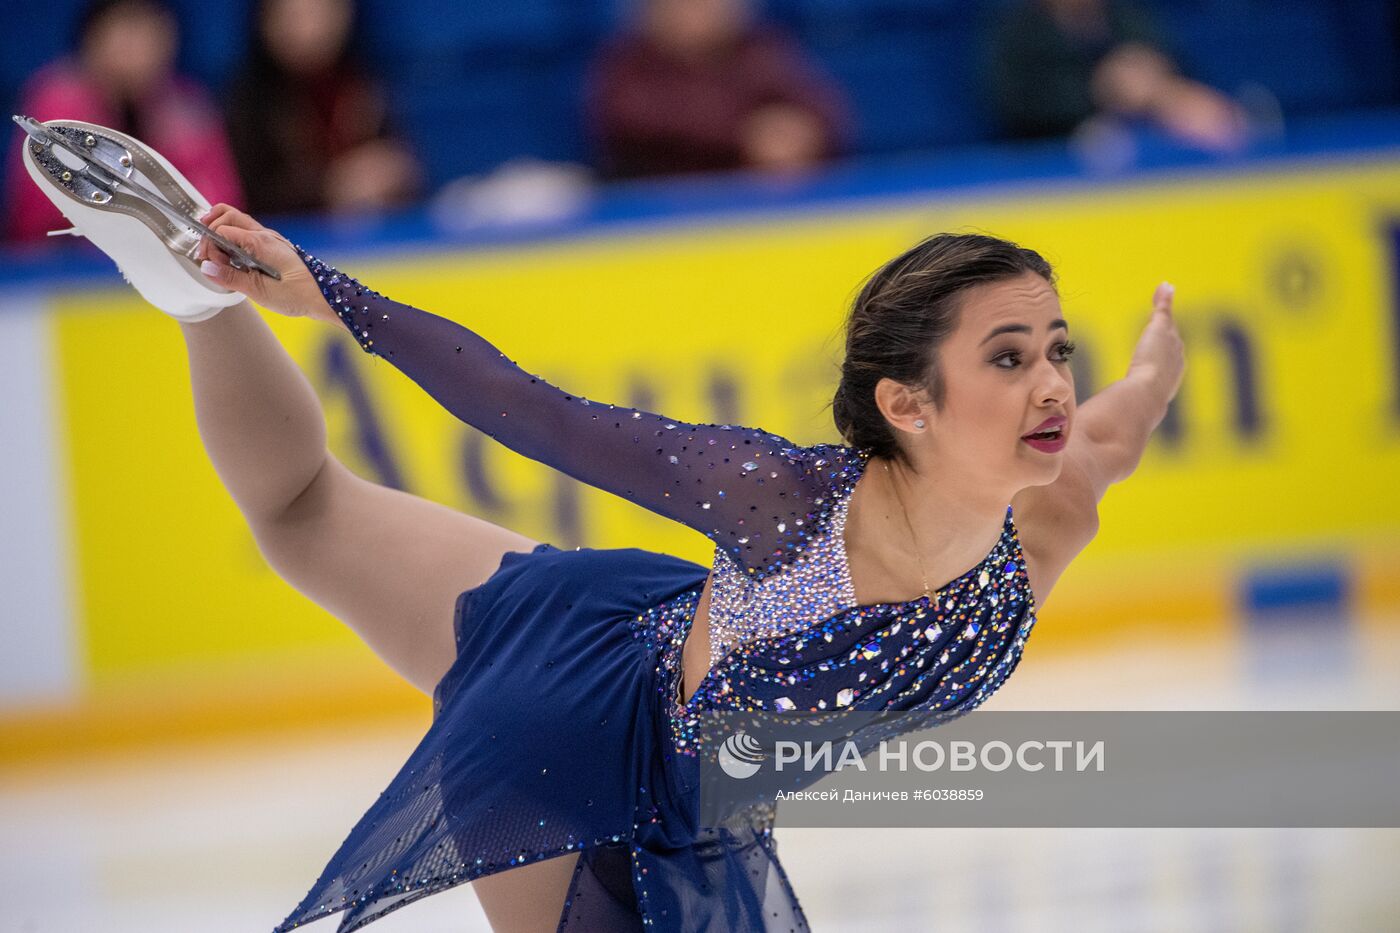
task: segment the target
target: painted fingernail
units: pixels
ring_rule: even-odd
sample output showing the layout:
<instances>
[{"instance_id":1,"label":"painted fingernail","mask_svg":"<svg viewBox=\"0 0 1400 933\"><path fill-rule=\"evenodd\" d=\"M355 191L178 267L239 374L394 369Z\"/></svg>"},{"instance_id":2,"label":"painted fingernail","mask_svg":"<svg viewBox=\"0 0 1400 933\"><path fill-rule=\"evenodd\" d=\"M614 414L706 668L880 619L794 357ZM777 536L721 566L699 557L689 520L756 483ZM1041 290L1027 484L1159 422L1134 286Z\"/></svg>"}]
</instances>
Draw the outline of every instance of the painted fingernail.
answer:
<instances>
[{"instance_id":1,"label":"painted fingernail","mask_svg":"<svg viewBox=\"0 0 1400 933\"><path fill-rule=\"evenodd\" d=\"M218 278L219 274L219 266L214 262L210 260L206 260L201 263L200 269L203 274L211 278Z\"/></svg>"}]
</instances>

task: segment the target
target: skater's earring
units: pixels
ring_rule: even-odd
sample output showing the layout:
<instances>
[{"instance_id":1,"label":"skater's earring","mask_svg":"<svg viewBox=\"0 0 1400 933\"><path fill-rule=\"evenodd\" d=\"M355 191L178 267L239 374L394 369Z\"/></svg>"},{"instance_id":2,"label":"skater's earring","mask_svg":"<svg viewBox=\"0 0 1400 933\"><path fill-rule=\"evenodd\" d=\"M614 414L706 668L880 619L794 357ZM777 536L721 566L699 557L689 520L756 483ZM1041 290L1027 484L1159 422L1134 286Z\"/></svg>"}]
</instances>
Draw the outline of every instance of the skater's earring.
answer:
<instances>
[{"instance_id":1,"label":"skater's earring","mask_svg":"<svg viewBox=\"0 0 1400 933\"><path fill-rule=\"evenodd\" d=\"M915 428L922 430L926 425L925 421L922 419L916 419L913 423Z\"/></svg>"}]
</instances>

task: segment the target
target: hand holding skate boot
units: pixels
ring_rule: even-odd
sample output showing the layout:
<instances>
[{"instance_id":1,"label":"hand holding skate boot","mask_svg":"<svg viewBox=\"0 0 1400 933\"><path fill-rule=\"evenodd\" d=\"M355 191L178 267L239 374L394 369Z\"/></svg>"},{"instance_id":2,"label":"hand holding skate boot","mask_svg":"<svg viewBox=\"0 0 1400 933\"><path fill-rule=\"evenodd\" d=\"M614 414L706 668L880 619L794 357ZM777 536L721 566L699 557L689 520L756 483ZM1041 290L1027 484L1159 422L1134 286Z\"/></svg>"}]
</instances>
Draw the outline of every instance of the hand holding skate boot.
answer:
<instances>
[{"instance_id":1,"label":"hand holding skate boot","mask_svg":"<svg viewBox=\"0 0 1400 933\"><path fill-rule=\"evenodd\" d=\"M330 307L295 246L279 233L264 226L248 215L226 204L219 204L199 219L220 239L234 247L242 254L282 271L276 280L240 262L210 237L202 240L196 252L202 271L211 281L245 295L264 308L291 317L307 316L339 324L339 319Z\"/></svg>"},{"instance_id":2,"label":"hand holding skate boot","mask_svg":"<svg viewBox=\"0 0 1400 933\"><path fill-rule=\"evenodd\" d=\"M17 115L14 119L29 135L23 142L22 160L31 178L74 227L64 232L85 237L114 260L124 277L147 301L181 321L204 321L243 297L200 273L198 254L202 239L211 232L195 218L210 211L209 202L164 157L132 137L94 124L70 120L37 121ZM232 263L275 279L280 273L226 241L227 255Z\"/></svg>"}]
</instances>

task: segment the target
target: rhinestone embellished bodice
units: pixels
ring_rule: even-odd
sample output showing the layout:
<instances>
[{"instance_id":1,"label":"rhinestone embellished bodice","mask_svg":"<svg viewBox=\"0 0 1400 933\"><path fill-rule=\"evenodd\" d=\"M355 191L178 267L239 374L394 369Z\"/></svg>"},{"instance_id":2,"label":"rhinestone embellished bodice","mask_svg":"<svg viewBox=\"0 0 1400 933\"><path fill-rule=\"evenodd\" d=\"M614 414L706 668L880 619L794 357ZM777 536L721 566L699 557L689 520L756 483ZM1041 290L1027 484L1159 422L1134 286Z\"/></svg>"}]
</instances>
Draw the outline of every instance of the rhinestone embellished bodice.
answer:
<instances>
[{"instance_id":1,"label":"rhinestone embellished bodice","mask_svg":"<svg viewBox=\"0 0 1400 933\"><path fill-rule=\"evenodd\" d=\"M928 710L961 716L985 702L1016 667L1036 619L1035 603L1010 506L998 541L983 560L930 595L904 602L856 605L843 538L850 497L861 472L857 466L834 495L827 522L811 535L807 547L788 567L757 581L740 571L722 551L716 550L711 608L711 667L688 701L681 698L682 652L697 610L699 590L660 604L633 622L636 635L659 648L662 679L678 750L691 751L702 715L712 710L824 713L849 709L892 711Z\"/></svg>"},{"instance_id":2,"label":"rhinestone embellished bodice","mask_svg":"<svg viewBox=\"0 0 1400 933\"><path fill-rule=\"evenodd\" d=\"M822 619L856 603L843 541L844 526L855 479L843 476L839 487L831 492L829 514L790 560L762 578L748 573L719 547L715 552L712 570L713 582L708 614L710 645L709 658L711 668L740 641L781 634Z\"/></svg>"}]
</instances>

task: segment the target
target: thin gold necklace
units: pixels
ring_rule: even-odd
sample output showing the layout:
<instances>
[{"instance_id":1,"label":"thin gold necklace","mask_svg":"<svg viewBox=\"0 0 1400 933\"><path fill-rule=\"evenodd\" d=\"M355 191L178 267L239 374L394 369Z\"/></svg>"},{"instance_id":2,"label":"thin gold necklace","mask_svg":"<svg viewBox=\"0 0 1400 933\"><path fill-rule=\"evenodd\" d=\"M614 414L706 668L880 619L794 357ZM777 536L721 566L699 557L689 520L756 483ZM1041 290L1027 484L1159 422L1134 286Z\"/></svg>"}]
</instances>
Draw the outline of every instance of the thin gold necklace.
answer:
<instances>
[{"instance_id":1,"label":"thin gold necklace","mask_svg":"<svg viewBox=\"0 0 1400 933\"><path fill-rule=\"evenodd\" d=\"M901 495L894 480L887 460L882 461L886 473L889 478L909 531L914 548L915 556L924 589L924 597L932 599L932 596L922 561L916 534L910 521Z\"/></svg>"}]
</instances>

